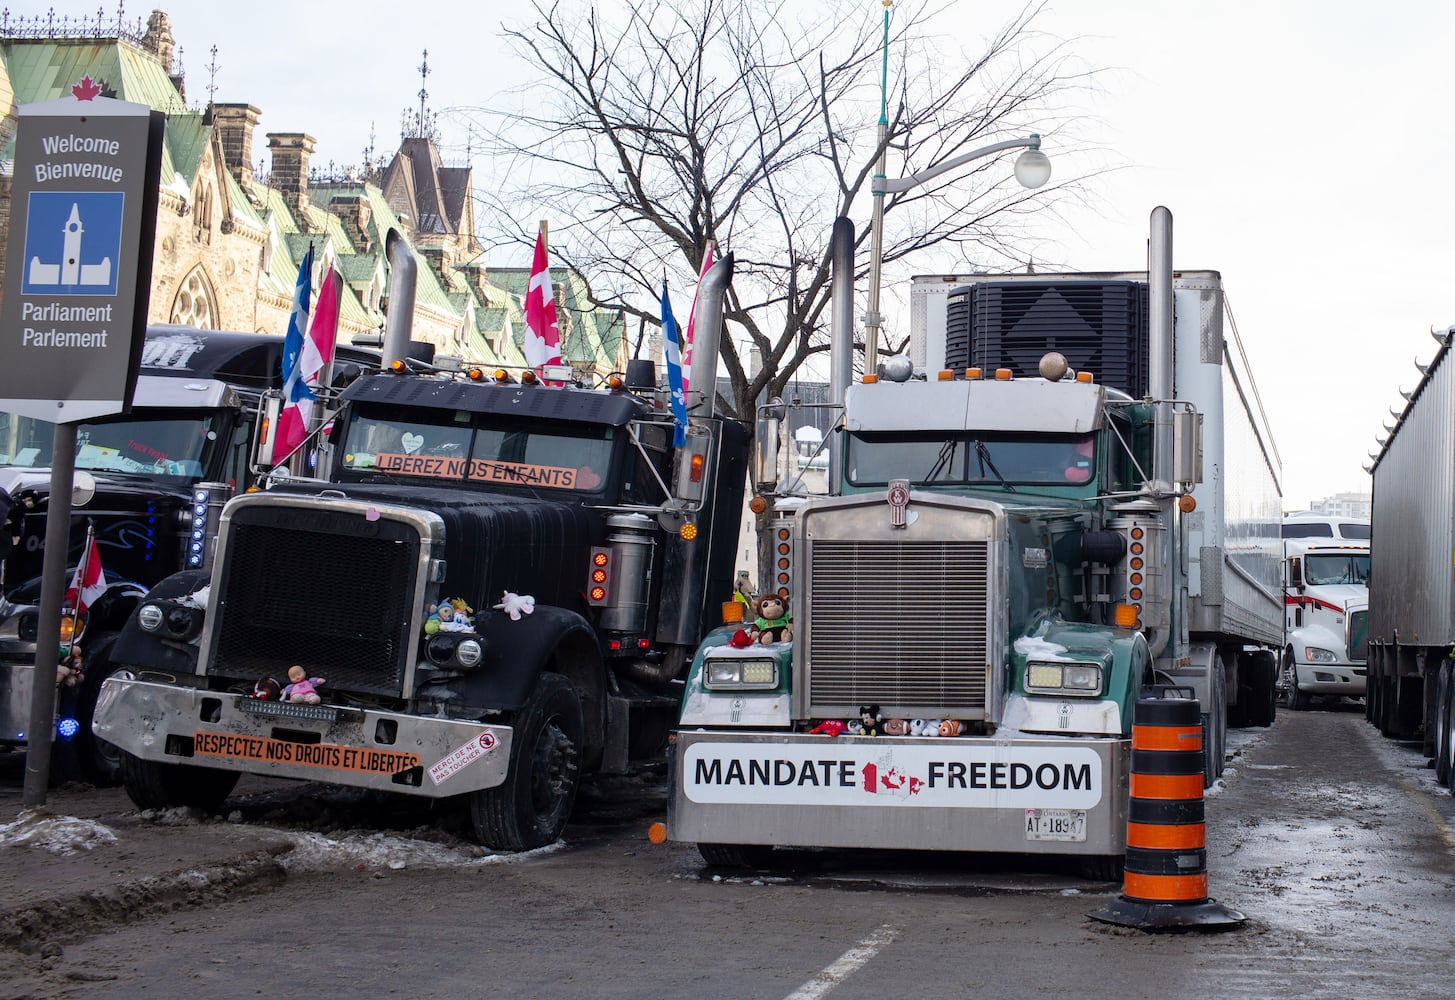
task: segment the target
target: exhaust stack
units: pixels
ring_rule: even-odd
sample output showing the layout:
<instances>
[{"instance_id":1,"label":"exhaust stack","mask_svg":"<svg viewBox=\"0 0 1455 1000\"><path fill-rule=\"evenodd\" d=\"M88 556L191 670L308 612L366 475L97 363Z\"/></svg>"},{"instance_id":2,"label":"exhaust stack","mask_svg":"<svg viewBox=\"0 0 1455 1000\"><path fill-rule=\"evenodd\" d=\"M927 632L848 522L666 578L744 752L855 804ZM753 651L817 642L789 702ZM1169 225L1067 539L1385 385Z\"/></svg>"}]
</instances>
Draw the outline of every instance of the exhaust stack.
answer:
<instances>
[{"instance_id":1,"label":"exhaust stack","mask_svg":"<svg viewBox=\"0 0 1455 1000\"><path fill-rule=\"evenodd\" d=\"M403 360L407 354L412 331L412 321L415 305L418 268L417 259L404 238L397 230L391 229L386 238L386 254L390 268L389 305L382 347L382 367L387 370L395 360Z\"/></svg>"},{"instance_id":2,"label":"exhaust stack","mask_svg":"<svg viewBox=\"0 0 1455 1000\"><path fill-rule=\"evenodd\" d=\"M727 289L731 282L734 260L733 254L729 251L710 268L699 287L693 321L695 330L690 378L690 397L688 401L689 413L703 419L711 418L715 413L717 372L723 324L723 305Z\"/></svg>"}]
</instances>

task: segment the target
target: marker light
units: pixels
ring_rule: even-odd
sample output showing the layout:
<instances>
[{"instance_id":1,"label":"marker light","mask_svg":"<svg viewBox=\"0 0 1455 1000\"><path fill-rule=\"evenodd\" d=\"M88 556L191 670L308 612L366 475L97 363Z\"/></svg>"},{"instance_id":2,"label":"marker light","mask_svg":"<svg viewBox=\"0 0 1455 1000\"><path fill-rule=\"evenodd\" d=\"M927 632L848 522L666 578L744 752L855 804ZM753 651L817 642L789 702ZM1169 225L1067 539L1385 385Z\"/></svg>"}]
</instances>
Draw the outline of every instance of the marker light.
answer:
<instances>
[{"instance_id":1,"label":"marker light","mask_svg":"<svg viewBox=\"0 0 1455 1000\"><path fill-rule=\"evenodd\" d=\"M761 496L754 496L749 502L749 508L752 513L757 514L761 514L766 511L768 505L766 499Z\"/></svg>"},{"instance_id":2,"label":"marker light","mask_svg":"<svg viewBox=\"0 0 1455 1000\"><path fill-rule=\"evenodd\" d=\"M502 384L511 384L513 380L509 372L503 369L496 369L493 374L495 381Z\"/></svg>"},{"instance_id":3,"label":"marker light","mask_svg":"<svg viewBox=\"0 0 1455 1000\"><path fill-rule=\"evenodd\" d=\"M1132 628L1136 627L1140 611L1136 605L1124 604L1117 604L1114 611L1114 620L1116 625L1126 628Z\"/></svg>"},{"instance_id":4,"label":"marker light","mask_svg":"<svg viewBox=\"0 0 1455 1000\"><path fill-rule=\"evenodd\" d=\"M621 377L613 375L606 380L606 384L609 389L614 392L619 392L625 390L625 382Z\"/></svg>"},{"instance_id":5,"label":"marker light","mask_svg":"<svg viewBox=\"0 0 1455 1000\"><path fill-rule=\"evenodd\" d=\"M610 592L611 572L611 550L606 548L592 548L590 558L590 567L588 575L588 603L594 606L599 606L606 603Z\"/></svg>"},{"instance_id":6,"label":"marker light","mask_svg":"<svg viewBox=\"0 0 1455 1000\"><path fill-rule=\"evenodd\" d=\"M939 381L949 381L953 380L954 374L952 370L940 370L937 377Z\"/></svg>"},{"instance_id":7,"label":"marker light","mask_svg":"<svg viewBox=\"0 0 1455 1000\"><path fill-rule=\"evenodd\" d=\"M73 718L61 718L57 724L57 734L60 739L65 740L69 740L74 737L80 728L78 721Z\"/></svg>"},{"instance_id":8,"label":"marker light","mask_svg":"<svg viewBox=\"0 0 1455 1000\"><path fill-rule=\"evenodd\" d=\"M538 384L539 380L535 372L531 370L526 370L521 373L520 380L521 384L526 385L531 385Z\"/></svg>"},{"instance_id":9,"label":"marker light","mask_svg":"<svg viewBox=\"0 0 1455 1000\"><path fill-rule=\"evenodd\" d=\"M696 483L701 482L705 468L705 456L700 453L693 453L690 459L690 465L689 478L690 482Z\"/></svg>"},{"instance_id":10,"label":"marker light","mask_svg":"<svg viewBox=\"0 0 1455 1000\"><path fill-rule=\"evenodd\" d=\"M390 370L397 374L402 374L407 371L407 367L404 361L400 359L396 359L390 363Z\"/></svg>"},{"instance_id":11,"label":"marker light","mask_svg":"<svg viewBox=\"0 0 1455 1000\"><path fill-rule=\"evenodd\" d=\"M995 378L998 380L1011 380L1013 375L1012 370L1008 368L998 368L995 372Z\"/></svg>"},{"instance_id":12,"label":"marker light","mask_svg":"<svg viewBox=\"0 0 1455 1000\"><path fill-rule=\"evenodd\" d=\"M976 366L971 368L967 368L965 372L965 378L968 380L979 380L982 376L982 370Z\"/></svg>"},{"instance_id":13,"label":"marker light","mask_svg":"<svg viewBox=\"0 0 1455 1000\"><path fill-rule=\"evenodd\" d=\"M878 376L875 374L864 374L861 378L862 384L874 384L878 382Z\"/></svg>"},{"instance_id":14,"label":"marker light","mask_svg":"<svg viewBox=\"0 0 1455 1000\"><path fill-rule=\"evenodd\" d=\"M1075 379L1079 383L1090 384L1094 381L1092 372L1080 371L1076 373Z\"/></svg>"},{"instance_id":15,"label":"marker light","mask_svg":"<svg viewBox=\"0 0 1455 1000\"><path fill-rule=\"evenodd\" d=\"M683 540L688 541L695 540L698 536L698 528L693 522L686 522L679 528L679 535Z\"/></svg>"},{"instance_id":16,"label":"marker light","mask_svg":"<svg viewBox=\"0 0 1455 1000\"><path fill-rule=\"evenodd\" d=\"M1183 513L1191 513L1196 509L1197 503L1195 498L1190 494L1186 494L1178 498L1178 509Z\"/></svg>"},{"instance_id":17,"label":"marker light","mask_svg":"<svg viewBox=\"0 0 1455 1000\"><path fill-rule=\"evenodd\" d=\"M469 379L476 382L483 381L485 377L485 374L483 370L477 367L473 367L468 370L467 374Z\"/></svg>"}]
</instances>

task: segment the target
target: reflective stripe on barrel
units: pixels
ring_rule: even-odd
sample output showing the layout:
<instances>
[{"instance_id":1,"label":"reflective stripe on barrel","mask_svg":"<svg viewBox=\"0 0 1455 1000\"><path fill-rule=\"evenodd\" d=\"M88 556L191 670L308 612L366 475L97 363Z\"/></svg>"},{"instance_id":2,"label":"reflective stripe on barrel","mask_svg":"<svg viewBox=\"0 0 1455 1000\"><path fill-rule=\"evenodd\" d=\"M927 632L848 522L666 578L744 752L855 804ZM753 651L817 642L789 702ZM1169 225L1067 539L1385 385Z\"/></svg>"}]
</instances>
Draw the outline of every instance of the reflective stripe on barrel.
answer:
<instances>
[{"instance_id":1,"label":"reflective stripe on barrel","mask_svg":"<svg viewBox=\"0 0 1455 1000\"><path fill-rule=\"evenodd\" d=\"M1123 894L1126 899L1149 904L1193 905L1207 902L1207 884L1203 793L1204 757L1199 703L1193 699L1140 698L1135 706L1129 785L1129 813Z\"/></svg>"}]
</instances>

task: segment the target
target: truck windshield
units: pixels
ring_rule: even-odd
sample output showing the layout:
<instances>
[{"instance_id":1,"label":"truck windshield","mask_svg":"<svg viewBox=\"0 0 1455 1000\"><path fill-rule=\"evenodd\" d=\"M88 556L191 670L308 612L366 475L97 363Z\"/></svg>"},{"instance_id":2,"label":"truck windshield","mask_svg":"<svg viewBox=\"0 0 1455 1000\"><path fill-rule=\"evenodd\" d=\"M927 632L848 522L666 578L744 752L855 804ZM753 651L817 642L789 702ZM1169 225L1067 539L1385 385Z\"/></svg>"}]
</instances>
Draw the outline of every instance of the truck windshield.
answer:
<instances>
[{"instance_id":1,"label":"truck windshield","mask_svg":"<svg viewBox=\"0 0 1455 1000\"><path fill-rule=\"evenodd\" d=\"M513 420L508 426L489 417L461 411L422 421L417 410L407 416L354 413L343 446L342 468L357 472L380 472L401 476L593 492L603 489L609 466L614 427L587 425L525 425Z\"/></svg>"},{"instance_id":2,"label":"truck windshield","mask_svg":"<svg viewBox=\"0 0 1455 1000\"><path fill-rule=\"evenodd\" d=\"M849 435L846 478L855 485L883 485L894 479L906 479L915 484L954 485L1082 485L1095 477L1095 434L1017 438L964 433L927 439L922 436L861 432Z\"/></svg>"},{"instance_id":3,"label":"truck windshield","mask_svg":"<svg viewBox=\"0 0 1455 1000\"><path fill-rule=\"evenodd\" d=\"M83 423L77 427L75 468L99 472L173 476L192 480L200 479L219 436L215 412L189 410L186 414L137 410L128 416ZM0 465L30 468L48 468L51 464L54 423L9 413L0 413Z\"/></svg>"},{"instance_id":4,"label":"truck windshield","mask_svg":"<svg viewBox=\"0 0 1455 1000\"><path fill-rule=\"evenodd\" d=\"M1335 585L1344 584L1367 585L1371 557L1366 553L1356 554L1309 554L1305 556L1304 579L1307 585Z\"/></svg>"}]
</instances>

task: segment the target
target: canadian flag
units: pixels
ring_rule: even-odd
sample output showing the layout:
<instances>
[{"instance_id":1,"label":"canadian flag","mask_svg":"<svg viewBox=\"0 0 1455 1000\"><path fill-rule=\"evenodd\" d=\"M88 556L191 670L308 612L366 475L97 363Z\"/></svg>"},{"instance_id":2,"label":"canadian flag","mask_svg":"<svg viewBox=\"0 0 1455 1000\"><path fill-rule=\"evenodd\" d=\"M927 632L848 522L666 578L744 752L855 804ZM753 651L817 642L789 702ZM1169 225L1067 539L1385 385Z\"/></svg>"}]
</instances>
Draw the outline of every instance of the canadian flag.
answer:
<instances>
[{"instance_id":1,"label":"canadian flag","mask_svg":"<svg viewBox=\"0 0 1455 1000\"><path fill-rule=\"evenodd\" d=\"M88 551L77 568L70 585L63 598L63 606L73 609L78 615L84 613L90 605L105 592L106 586L97 545L93 536L90 542Z\"/></svg>"},{"instance_id":2,"label":"canadian flag","mask_svg":"<svg viewBox=\"0 0 1455 1000\"><path fill-rule=\"evenodd\" d=\"M562 360L557 316L548 260L546 223L541 221L523 310L527 327L523 345L526 365L538 371L546 364L560 364Z\"/></svg>"}]
</instances>

